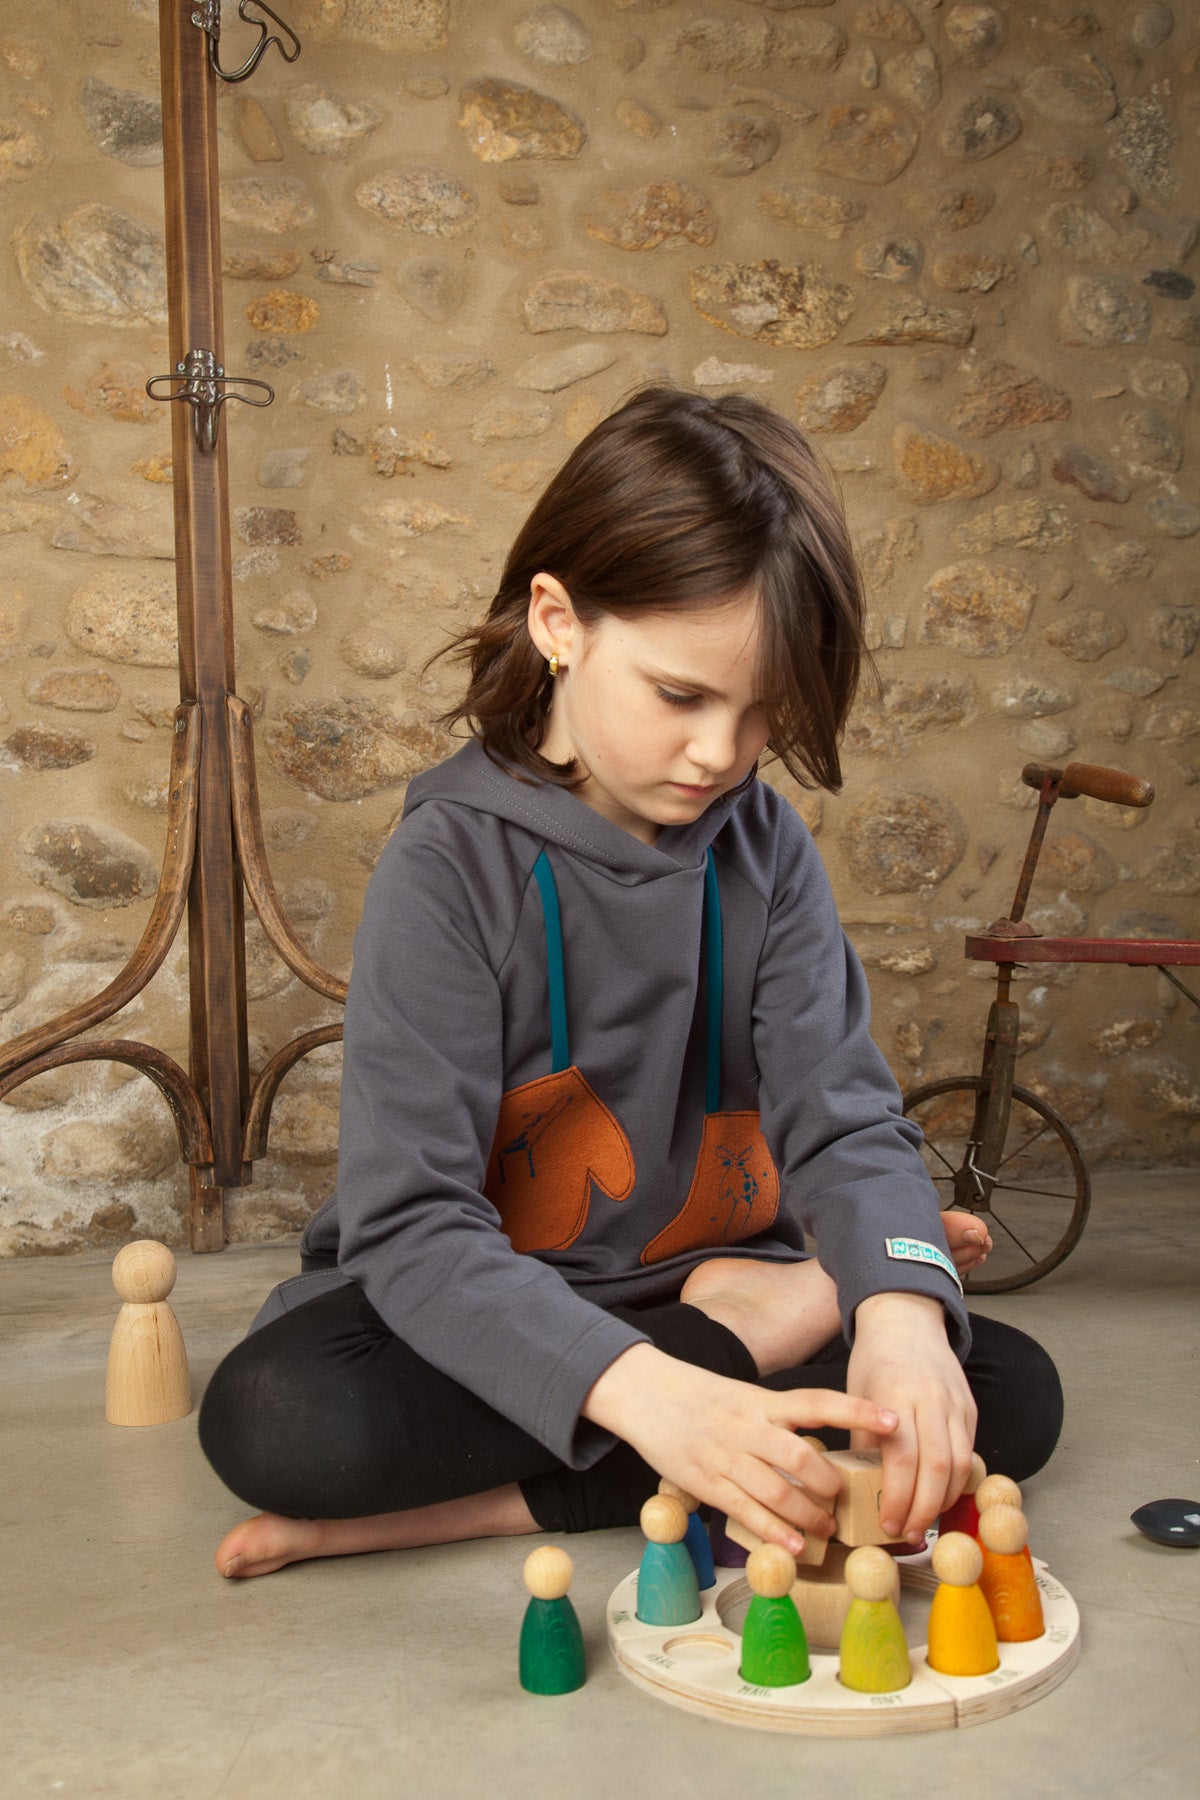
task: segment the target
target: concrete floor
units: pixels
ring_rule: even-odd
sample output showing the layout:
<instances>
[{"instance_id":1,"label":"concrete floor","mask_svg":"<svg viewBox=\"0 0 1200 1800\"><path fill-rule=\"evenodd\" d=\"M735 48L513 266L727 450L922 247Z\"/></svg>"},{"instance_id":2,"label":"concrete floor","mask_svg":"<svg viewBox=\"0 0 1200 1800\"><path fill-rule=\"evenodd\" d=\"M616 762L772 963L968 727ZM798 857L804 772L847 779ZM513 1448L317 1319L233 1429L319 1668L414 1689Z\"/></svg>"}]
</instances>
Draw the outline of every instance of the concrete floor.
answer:
<instances>
[{"instance_id":1,"label":"concrete floor","mask_svg":"<svg viewBox=\"0 0 1200 1800\"><path fill-rule=\"evenodd\" d=\"M904 1800L941 1789L986 1796L1132 1795L1177 1800L1200 1792L1200 1552L1155 1547L1127 1523L1133 1507L1158 1496L1199 1497L1200 1177L1174 1172L1100 1178L1085 1239L1063 1268L1032 1289L979 1304L1041 1337L1063 1369L1069 1419L1055 1462L1026 1488L1033 1545L1078 1600L1084 1625L1081 1663L1062 1687L1029 1709L978 1727L916 1737L852 1741L783 1737L696 1719L635 1690L616 1671L603 1640L603 1603L641 1554L634 1530L574 1539L575 1600L589 1645L589 1683L577 1694L549 1700L524 1695L514 1677L525 1542L508 1541L300 1565L249 1583L226 1583L213 1572L212 1548L244 1509L218 1484L197 1448L194 1417L149 1430L108 1427L103 1418L104 1355L117 1304L105 1258L12 1263L0 1269L0 1326L5 1374L0 1440L5 1548L0 1707L0 1791L4 1796L107 1795L183 1800L485 1795L490 1800L717 1797L792 1800L799 1794ZM262 1246L182 1259L174 1300L189 1350L195 1395L275 1280L295 1269L294 1249Z\"/></svg>"}]
</instances>

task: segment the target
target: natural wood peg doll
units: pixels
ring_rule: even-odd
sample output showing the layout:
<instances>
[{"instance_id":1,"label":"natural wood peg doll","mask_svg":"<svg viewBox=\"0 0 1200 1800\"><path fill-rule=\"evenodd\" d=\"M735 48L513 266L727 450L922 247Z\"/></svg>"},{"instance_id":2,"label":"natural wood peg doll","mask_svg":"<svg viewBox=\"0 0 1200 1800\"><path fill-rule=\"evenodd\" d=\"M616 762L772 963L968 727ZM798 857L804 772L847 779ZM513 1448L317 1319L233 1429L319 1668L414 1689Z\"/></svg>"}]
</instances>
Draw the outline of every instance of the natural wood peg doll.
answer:
<instances>
[{"instance_id":1,"label":"natural wood peg doll","mask_svg":"<svg viewBox=\"0 0 1200 1800\"><path fill-rule=\"evenodd\" d=\"M113 1284L124 1302L111 1335L106 1375L105 1414L110 1423L137 1426L165 1423L189 1414L192 1405L187 1357L180 1326L167 1298L176 1283L176 1260L167 1245L148 1240L128 1244L115 1256L112 1271Z\"/></svg>"}]
</instances>

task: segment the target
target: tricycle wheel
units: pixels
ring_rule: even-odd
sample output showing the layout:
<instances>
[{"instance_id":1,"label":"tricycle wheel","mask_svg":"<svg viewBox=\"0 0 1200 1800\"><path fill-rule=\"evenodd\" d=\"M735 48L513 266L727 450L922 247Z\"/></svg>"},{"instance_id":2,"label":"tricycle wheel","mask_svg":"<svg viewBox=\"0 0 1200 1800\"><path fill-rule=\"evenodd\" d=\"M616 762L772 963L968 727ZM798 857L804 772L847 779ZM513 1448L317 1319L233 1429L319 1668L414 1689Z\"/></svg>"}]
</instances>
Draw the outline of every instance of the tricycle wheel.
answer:
<instances>
[{"instance_id":1,"label":"tricycle wheel","mask_svg":"<svg viewBox=\"0 0 1200 1800\"><path fill-rule=\"evenodd\" d=\"M939 1193L940 1206L979 1213L990 1231L994 1247L983 1267L963 1282L968 1294L1003 1293L1031 1285L1060 1264L1077 1244L1086 1223L1090 1202L1090 1182L1079 1146L1065 1121L1044 1099L1014 1084L1009 1124L998 1166L989 1174L977 1162L990 1083L984 1076L963 1076L926 1084L904 1095L904 1112L920 1126L925 1136L923 1157Z\"/></svg>"}]
</instances>

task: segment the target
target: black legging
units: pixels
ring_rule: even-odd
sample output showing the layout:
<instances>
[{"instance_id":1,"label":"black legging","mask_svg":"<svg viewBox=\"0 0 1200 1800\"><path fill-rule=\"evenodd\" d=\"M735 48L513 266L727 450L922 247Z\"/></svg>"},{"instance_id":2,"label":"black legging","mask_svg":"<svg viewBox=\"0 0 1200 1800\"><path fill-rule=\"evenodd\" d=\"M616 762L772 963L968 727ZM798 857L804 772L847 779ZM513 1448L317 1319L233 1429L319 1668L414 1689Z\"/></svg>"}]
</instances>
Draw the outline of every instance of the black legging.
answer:
<instances>
[{"instance_id":1,"label":"black legging","mask_svg":"<svg viewBox=\"0 0 1200 1800\"><path fill-rule=\"evenodd\" d=\"M214 1371L198 1417L201 1446L220 1477L239 1498L259 1510L300 1518L348 1518L413 1508L518 1482L534 1519L545 1531L574 1532L636 1523L641 1505L657 1488L658 1476L630 1446L620 1443L586 1472L568 1470L544 1446L453 1379L437 1371L390 1331L355 1283L296 1307L245 1338ZM1062 1393L1056 1369L1046 1352L1024 1333L985 1318L973 1317L973 1348L964 1367L980 1413L975 1443L989 1470L1023 1480L1047 1462L1062 1427ZM750 1354L732 1332L690 1305L676 1302L640 1310L611 1309L646 1333L658 1348L686 1362L747 1382L758 1379ZM849 1350L839 1336L807 1363L761 1382L772 1389L845 1387ZM845 1445L846 1436L820 1430L829 1448Z\"/></svg>"}]
</instances>

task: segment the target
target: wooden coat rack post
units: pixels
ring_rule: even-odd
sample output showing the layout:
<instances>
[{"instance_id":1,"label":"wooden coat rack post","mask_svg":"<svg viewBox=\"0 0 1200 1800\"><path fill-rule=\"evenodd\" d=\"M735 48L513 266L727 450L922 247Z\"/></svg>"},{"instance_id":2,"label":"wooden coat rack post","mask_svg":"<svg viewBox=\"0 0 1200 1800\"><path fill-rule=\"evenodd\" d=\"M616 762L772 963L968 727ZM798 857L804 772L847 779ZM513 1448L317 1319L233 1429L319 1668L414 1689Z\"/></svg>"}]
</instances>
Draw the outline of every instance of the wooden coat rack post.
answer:
<instances>
[{"instance_id":1,"label":"wooden coat rack post","mask_svg":"<svg viewBox=\"0 0 1200 1800\"><path fill-rule=\"evenodd\" d=\"M151 916L128 965L98 996L0 1047L0 1098L38 1073L73 1062L108 1059L124 1062L154 1080L170 1106L190 1180L190 1240L195 1252L224 1248L224 1189L246 1185L266 1146L271 1107L282 1076L309 1050L341 1037L341 1025L320 1027L289 1042L252 1080L249 1068L242 889L246 889L269 941L298 978L329 999L345 1001L345 983L313 961L285 918L267 864L260 819L249 708L236 696L226 447L221 427L227 401L269 405L274 395L267 383L224 373L215 81L247 79L272 43L292 62L300 41L261 0L239 0L239 16L260 29L258 45L242 67L231 72L220 67L220 0L159 0L170 356L173 372L147 383L152 396L171 403L180 695L175 721L164 861ZM189 1070L150 1044L80 1035L109 1018L144 988L164 961L187 908L190 991ZM265 14L284 35L276 37L257 14Z\"/></svg>"}]
</instances>

